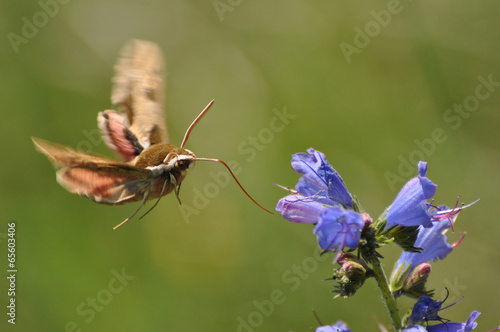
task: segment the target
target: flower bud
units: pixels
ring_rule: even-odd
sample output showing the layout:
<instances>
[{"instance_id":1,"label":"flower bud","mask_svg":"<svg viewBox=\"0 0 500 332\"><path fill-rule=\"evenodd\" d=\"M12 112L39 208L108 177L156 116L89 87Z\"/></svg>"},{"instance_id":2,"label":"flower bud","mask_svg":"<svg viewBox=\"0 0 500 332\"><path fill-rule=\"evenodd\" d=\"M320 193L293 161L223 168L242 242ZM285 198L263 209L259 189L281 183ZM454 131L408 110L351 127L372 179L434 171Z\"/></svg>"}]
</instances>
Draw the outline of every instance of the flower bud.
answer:
<instances>
[{"instance_id":1,"label":"flower bud","mask_svg":"<svg viewBox=\"0 0 500 332\"><path fill-rule=\"evenodd\" d=\"M337 262L340 266L335 272L332 279L337 281L338 285L334 291L339 294L336 296L348 297L354 295L359 288L364 284L365 280L373 275L373 271L369 269L365 262L350 254L345 253L340 256Z\"/></svg>"},{"instance_id":2,"label":"flower bud","mask_svg":"<svg viewBox=\"0 0 500 332\"><path fill-rule=\"evenodd\" d=\"M432 295L432 291L426 291L425 286L427 280L430 274L431 270L430 264L426 263L421 263L412 270L405 280L403 286L402 290L404 294L411 297L418 298L424 295L428 296Z\"/></svg>"},{"instance_id":3,"label":"flower bud","mask_svg":"<svg viewBox=\"0 0 500 332\"><path fill-rule=\"evenodd\" d=\"M416 248L414 245L417 239L419 231L419 226L411 226L407 227L398 225L389 230L387 233L387 237L392 237L395 243L399 245L404 251L409 252L414 252L418 253L422 251L420 248Z\"/></svg>"}]
</instances>

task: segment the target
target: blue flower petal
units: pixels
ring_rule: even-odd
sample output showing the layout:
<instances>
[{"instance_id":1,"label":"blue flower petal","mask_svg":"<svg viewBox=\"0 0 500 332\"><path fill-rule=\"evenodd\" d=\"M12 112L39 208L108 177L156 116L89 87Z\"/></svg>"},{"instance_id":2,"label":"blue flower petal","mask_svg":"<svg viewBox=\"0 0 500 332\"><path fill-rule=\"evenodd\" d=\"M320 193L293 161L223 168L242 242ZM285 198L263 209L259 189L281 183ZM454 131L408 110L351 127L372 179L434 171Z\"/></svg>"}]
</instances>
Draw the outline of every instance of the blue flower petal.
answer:
<instances>
[{"instance_id":1,"label":"blue flower petal","mask_svg":"<svg viewBox=\"0 0 500 332\"><path fill-rule=\"evenodd\" d=\"M353 211L344 209L337 207L333 207L326 210L321 213L320 220L313 231L317 236L320 247L325 250L332 250L339 251L347 247L353 249L357 247L359 242L364 223L363 217L359 214Z\"/></svg>"},{"instance_id":2,"label":"blue flower petal","mask_svg":"<svg viewBox=\"0 0 500 332\"><path fill-rule=\"evenodd\" d=\"M408 181L399 193L392 204L388 209L386 218L387 220L386 227L389 228L396 225L407 226L417 226L421 225L425 227L431 226L432 222L431 217L428 212L429 206L426 200L432 198L436 191L437 185L435 184L425 176L427 171L427 163L422 161L418 163L419 172L419 176Z\"/></svg>"},{"instance_id":3,"label":"blue flower petal","mask_svg":"<svg viewBox=\"0 0 500 332\"><path fill-rule=\"evenodd\" d=\"M348 328L347 324L341 321L337 321L336 323L330 326L322 326L317 328L316 331L317 332L353 332Z\"/></svg>"},{"instance_id":4,"label":"blue flower petal","mask_svg":"<svg viewBox=\"0 0 500 332\"><path fill-rule=\"evenodd\" d=\"M477 311L473 311L470 316L468 320L464 323L445 323L432 326L429 326L427 329L428 332L469 332L475 329L478 325L475 321L481 313Z\"/></svg>"},{"instance_id":5,"label":"blue flower petal","mask_svg":"<svg viewBox=\"0 0 500 332\"><path fill-rule=\"evenodd\" d=\"M420 160L417 166L418 166L418 170L419 176L424 177L426 176L427 170L427 162L421 161Z\"/></svg>"},{"instance_id":6,"label":"blue flower petal","mask_svg":"<svg viewBox=\"0 0 500 332\"><path fill-rule=\"evenodd\" d=\"M427 331L423 326L419 325L416 325L403 329L402 332L427 332Z\"/></svg>"},{"instance_id":7,"label":"blue flower petal","mask_svg":"<svg viewBox=\"0 0 500 332\"><path fill-rule=\"evenodd\" d=\"M314 196L325 204L333 205L340 204L353 208L352 198L342 178L328 162L324 154L311 148L307 150L308 154L304 153L293 154L291 164L293 169L297 172L303 175L296 187L297 192L305 196Z\"/></svg>"}]
</instances>

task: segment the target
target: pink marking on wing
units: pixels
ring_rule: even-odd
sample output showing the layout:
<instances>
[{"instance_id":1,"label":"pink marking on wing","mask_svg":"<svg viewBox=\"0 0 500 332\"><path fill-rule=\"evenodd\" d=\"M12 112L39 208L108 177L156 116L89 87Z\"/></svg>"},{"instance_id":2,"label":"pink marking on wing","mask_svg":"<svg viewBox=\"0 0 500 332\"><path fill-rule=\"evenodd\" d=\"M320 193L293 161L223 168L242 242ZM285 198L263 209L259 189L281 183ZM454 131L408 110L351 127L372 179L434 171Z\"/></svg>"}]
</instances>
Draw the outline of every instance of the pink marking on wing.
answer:
<instances>
[{"instance_id":1,"label":"pink marking on wing","mask_svg":"<svg viewBox=\"0 0 500 332\"><path fill-rule=\"evenodd\" d=\"M131 176L115 175L111 175L107 172L98 171L81 168L68 168L61 173L59 179L62 183L61 184L70 191L89 198L99 203L114 204L125 196L132 194L125 184L130 180L135 178ZM134 201L138 199L133 199L129 201Z\"/></svg>"},{"instance_id":2,"label":"pink marking on wing","mask_svg":"<svg viewBox=\"0 0 500 332\"><path fill-rule=\"evenodd\" d=\"M132 143L126 135L126 130L128 126L125 115L111 110L108 110L103 112L99 113L98 120L99 127L103 135L103 139L108 146L127 161L134 159L136 155L136 150Z\"/></svg>"}]
</instances>

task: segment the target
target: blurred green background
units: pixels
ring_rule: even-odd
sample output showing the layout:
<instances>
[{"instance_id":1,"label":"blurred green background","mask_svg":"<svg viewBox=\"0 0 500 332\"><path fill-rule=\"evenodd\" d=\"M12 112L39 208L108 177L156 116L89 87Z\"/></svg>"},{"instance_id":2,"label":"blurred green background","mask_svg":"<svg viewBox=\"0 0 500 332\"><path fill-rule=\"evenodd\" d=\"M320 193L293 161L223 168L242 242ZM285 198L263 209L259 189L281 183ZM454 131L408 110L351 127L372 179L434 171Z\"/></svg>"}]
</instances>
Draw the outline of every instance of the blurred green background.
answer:
<instances>
[{"instance_id":1,"label":"blurred green background","mask_svg":"<svg viewBox=\"0 0 500 332\"><path fill-rule=\"evenodd\" d=\"M319 260L311 226L288 223L277 214L269 215L252 204L233 182L223 188L215 187L211 174L223 171L221 165L199 162L183 183L180 195L184 205L196 210L188 219L182 215L174 195L166 196L146 218L133 220L115 233L110 229L136 209L135 205L115 207L99 205L67 192L56 183L52 165L33 148L30 135L112 156L96 133L96 114L110 106L110 80L119 50L130 37L155 41L163 48L167 63L166 111L171 142L179 144L188 125L212 98L217 102L192 133L187 147L200 156L238 162L240 181L256 200L271 210L285 192L272 183L293 187L299 178L289 167L290 155L313 147L323 152L367 210L375 218L390 204L405 181L416 174L416 161L422 158L429 162L428 177L439 185L435 203L453 206L459 193L463 203L482 197L477 205L462 212L451 241L457 240L460 232L468 232L464 241L446 260L434 263L429 285L442 301L447 286L450 290L449 303L465 295L463 302L439 314L453 321L465 321L472 310L481 311L478 330L491 330L498 326L500 227L496 217L500 212L499 83L481 87L481 77L500 83L500 4L496 1L343 2L339 1L96 1L3 1L0 5L1 28L0 79L2 162L0 196L1 223L0 228L2 277L0 281L1 331L229 331L309 331L319 325L311 310L315 309L324 324L343 319L355 331L377 331L377 322L390 326L374 280L369 280L353 299L333 299L331 278L332 267L328 260ZM7 222L16 221L17 257L17 326L7 324L6 242ZM401 250L391 246L382 249L388 274ZM398 301L403 313L414 303L408 298ZM209 197L205 203L194 200L208 190ZM442 133L440 139L430 143L435 129ZM454 114L454 103L466 111ZM387 175L401 177L389 184ZM285 111L289 118L275 120ZM129 279L115 279L123 273Z\"/></svg>"}]
</instances>

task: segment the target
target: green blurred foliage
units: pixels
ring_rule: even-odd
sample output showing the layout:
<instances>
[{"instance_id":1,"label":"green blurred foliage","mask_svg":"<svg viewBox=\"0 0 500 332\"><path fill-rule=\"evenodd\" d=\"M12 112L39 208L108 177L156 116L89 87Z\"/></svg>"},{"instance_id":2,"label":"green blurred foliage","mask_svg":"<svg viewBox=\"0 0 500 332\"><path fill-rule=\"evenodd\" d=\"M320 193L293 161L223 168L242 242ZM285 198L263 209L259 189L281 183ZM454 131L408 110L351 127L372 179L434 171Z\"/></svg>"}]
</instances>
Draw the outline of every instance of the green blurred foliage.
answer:
<instances>
[{"instance_id":1,"label":"green blurred foliage","mask_svg":"<svg viewBox=\"0 0 500 332\"><path fill-rule=\"evenodd\" d=\"M294 186L298 177L289 167L290 155L313 147L324 152L369 213L375 218L389 205L404 182L416 173L416 161L410 175L399 172L402 162L422 155L429 163L428 177L439 185L435 203L453 205L459 193L464 203L482 197L477 205L462 212L451 238L457 241L459 232L468 232L464 241L445 261L433 263L430 284L442 300L447 286L454 300L465 295L465 300L440 315L453 321L465 321L472 310L482 311L479 330L490 330L499 325L497 309L500 305L498 224L500 175L499 86L459 123L446 121L445 112L476 93L480 76L500 82L500 44L499 3L495 1L401 1L397 12L378 24L375 17L395 2L287 1L221 1L227 10L219 14L211 1L70 1L55 8L50 0L2 2L0 66L2 166L0 195L2 275L5 275L7 221L17 222L17 331L63 331L74 322L83 331L250 331L239 327L239 319L253 321L252 331L306 331L319 325L310 310L315 309L324 324L344 319L354 331L376 331L378 322L390 324L374 281L369 281L353 299L332 299L331 270L328 260L317 261L316 242L309 225L296 225L257 209L233 183L216 192L205 207L186 221L173 194L164 198L145 219L135 219L114 233L111 228L135 210L134 205L115 207L98 205L65 191L56 183L53 168L32 146L30 135L76 147L91 147L93 152L113 155L96 136L96 113L110 107L110 79L119 49L130 37L153 40L163 48L167 62L166 110L171 141L178 145L189 123L212 98L217 102L193 132L187 147L198 155L239 162L239 179L255 199L271 210L285 192L272 184ZM182 203L193 206L197 190L203 191L213 182L209 172L221 172L220 164L199 163L182 185ZM347 60L340 47L343 42L355 46L356 27L373 35ZM295 116L279 131L269 130L275 112L285 110ZM440 128L447 138L424 151L414 141L428 141L434 128ZM400 251L393 246L382 249L388 274ZM257 306L273 298L277 303L269 315L257 314ZM27 38L23 37L23 26L35 19L39 26ZM112 281L123 270L134 279L122 284ZM1 302L5 312L7 283L0 279ZM97 296L102 305L92 313L87 299ZM391 186L386 179L388 172L402 177ZM1 330L14 330L2 313ZM403 312L414 303L404 298L399 303ZM11 32L26 40L14 47ZM51 15L43 14L42 4L52 4ZM259 145L251 149L251 137L257 137Z\"/></svg>"}]
</instances>

